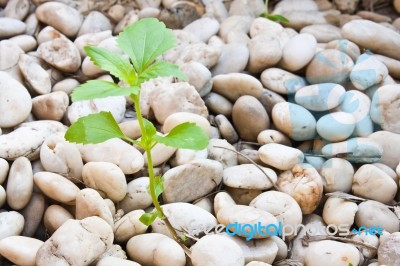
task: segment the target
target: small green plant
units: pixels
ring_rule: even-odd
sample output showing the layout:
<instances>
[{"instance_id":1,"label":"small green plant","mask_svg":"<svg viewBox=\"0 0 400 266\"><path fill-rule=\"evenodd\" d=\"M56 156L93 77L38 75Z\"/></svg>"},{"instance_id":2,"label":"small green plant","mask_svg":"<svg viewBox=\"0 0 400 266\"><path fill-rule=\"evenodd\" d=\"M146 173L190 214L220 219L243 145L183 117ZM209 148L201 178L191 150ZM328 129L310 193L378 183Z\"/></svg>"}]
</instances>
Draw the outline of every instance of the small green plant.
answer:
<instances>
[{"instance_id":1,"label":"small green plant","mask_svg":"<svg viewBox=\"0 0 400 266\"><path fill-rule=\"evenodd\" d=\"M115 53L102 48L86 46L84 51L96 65L107 71L122 82L117 84L112 82L97 80L91 80L75 89L71 95L72 101L88 100L112 96L129 96L133 101L142 135L139 140L134 140L125 135L121 130L110 112L102 112L82 117L69 127L65 135L66 140L77 143L90 144L100 143L112 138L119 138L141 147L146 152L149 180L148 190L155 208L152 212L141 215L140 222L149 225L158 217L164 220L170 232L178 242L179 238L163 212L158 198L163 191L163 178L154 174L151 150L157 143L180 148L199 150L206 148L208 144L208 137L201 128L192 123L184 123L177 126L164 136L157 134L155 126L141 115L140 102L141 83L151 79L164 76L170 76L185 80L185 76L176 65L156 59L164 53L175 46L175 39L171 30L166 28L163 23L153 18L145 18L127 27L117 38L117 43L120 49L129 56L129 61Z\"/></svg>"},{"instance_id":2,"label":"small green plant","mask_svg":"<svg viewBox=\"0 0 400 266\"><path fill-rule=\"evenodd\" d=\"M265 3L266 11L260 14L260 17L263 17L272 21L279 22L288 23L289 21L288 19L281 15L277 14L270 14L268 9L269 1L270 0L265 0Z\"/></svg>"}]
</instances>

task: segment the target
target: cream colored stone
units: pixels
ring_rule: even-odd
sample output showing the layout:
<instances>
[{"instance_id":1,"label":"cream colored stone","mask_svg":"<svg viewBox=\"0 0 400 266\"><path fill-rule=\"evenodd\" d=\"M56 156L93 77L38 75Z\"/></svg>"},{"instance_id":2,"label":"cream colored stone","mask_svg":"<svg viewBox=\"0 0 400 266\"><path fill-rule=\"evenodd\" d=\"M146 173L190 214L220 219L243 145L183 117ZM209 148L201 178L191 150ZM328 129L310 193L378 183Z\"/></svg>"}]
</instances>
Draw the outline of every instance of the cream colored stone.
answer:
<instances>
[{"instance_id":1,"label":"cream colored stone","mask_svg":"<svg viewBox=\"0 0 400 266\"><path fill-rule=\"evenodd\" d=\"M46 228L47 231L48 229L49 234L53 234L60 226L68 220L70 219L74 219L73 215L64 208L58 205L50 205L46 210L44 214L43 221Z\"/></svg>"},{"instance_id":2,"label":"cream colored stone","mask_svg":"<svg viewBox=\"0 0 400 266\"><path fill-rule=\"evenodd\" d=\"M145 212L142 210L135 210L126 214L119 220L115 223L114 228L114 233L115 241L122 243L126 242L133 237L137 235L144 234L149 226L144 225L139 219ZM129 250L128 253L129 255Z\"/></svg>"},{"instance_id":3,"label":"cream colored stone","mask_svg":"<svg viewBox=\"0 0 400 266\"><path fill-rule=\"evenodd\" d=\"M33 177L32 166L29 160L25 157L18 157L13 163L10 168L8 177L6 190L7 194L7 202L10 207L15 210L19 210L23 208L27 205L31 198L33 190Z\"/></svg>"},{"instance_id":4,"label":"cream colored stone","mask_svg":"<svg viewBox=\"0 0 400 266\"><path fill-rule=\"evenodd\" d=\"M93 216L97 216L101 218L105 221L111 226L115 226L114 225L113 217L110 210L103 199L97 191L93 189L89 188L84 189L80 190L76 197L76 211L75 218L79 220L89 217Z\"/></svg>"},{"instance_id":5,"label":"cream colored stone","mask_svg":"<svg viewBox=\"0 0 400 266\"><path fill-rule=\"evenodd\" d=\"M34 266L36 265L35 261L37 252L44 242L40 240L28 237L22 236L10 236L6 238L3 238L0 242L0 255L1 255L9 260L13 263L20 265L29 266Z\"/></svg>"}]
</instances>

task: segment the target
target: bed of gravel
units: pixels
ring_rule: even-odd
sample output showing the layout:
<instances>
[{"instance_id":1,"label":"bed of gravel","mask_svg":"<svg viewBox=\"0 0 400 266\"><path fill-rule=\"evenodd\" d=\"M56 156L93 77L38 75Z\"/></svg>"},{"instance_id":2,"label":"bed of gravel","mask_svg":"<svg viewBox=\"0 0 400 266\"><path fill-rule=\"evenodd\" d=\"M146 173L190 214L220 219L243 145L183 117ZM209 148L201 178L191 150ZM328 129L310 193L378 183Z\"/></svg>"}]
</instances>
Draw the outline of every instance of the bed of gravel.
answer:
<instances>
[{"instance_id":1,"label":"bed of gravel","mask_svg":"<svg viewBox=\"0 0 400 266\"><path fill-rule=\"evenodd\" d=\"M289 22L284 26L257 16L266 9L262 0L215 0L193 1L165 0L50 1L42 0L0 0L0 264L28 266L88 265L107 266L183 266L302 265L313 266L400 265L399 201L400 151L400 38L400 1L316 0L293 0L271 1L271 10L288 18ZM114 80L86 57L83 46L94 45L121 53L114 39L127 26L143 17L157 17L170 27L177 39L177 47L164 54L164 59L177 64L188 77L188 83L162 77L148 82L142 86L141 103L142 113L156 124L161 133L178 122L193 121L210 135L209 148L199 151L186 150L157 145L153 151L156 173L164 175L163 209L178 233L186 235L187 254L171 237L163 221L158 219L148 228L138 218L153 207L147 188L149 181L142 151L116 138L97 145L79 145L67 142L63 137L67 127L81 117L102 111L110 111L125 134L132 138L141 137L131 101L121 96L71 103L69 95L80 84L91 79ZM289 233L284 237L259 235L248 242L245 236L230 236L226 233L204 234L203 230L236 222L240 224L264 224L305 225L306 229ZM364 232L340 236L326 229L327 225L351 230L376 226L383 228L381 234ZM312 232L317 226L323 229L316 235Z\"/></svg>"}]
</instances>

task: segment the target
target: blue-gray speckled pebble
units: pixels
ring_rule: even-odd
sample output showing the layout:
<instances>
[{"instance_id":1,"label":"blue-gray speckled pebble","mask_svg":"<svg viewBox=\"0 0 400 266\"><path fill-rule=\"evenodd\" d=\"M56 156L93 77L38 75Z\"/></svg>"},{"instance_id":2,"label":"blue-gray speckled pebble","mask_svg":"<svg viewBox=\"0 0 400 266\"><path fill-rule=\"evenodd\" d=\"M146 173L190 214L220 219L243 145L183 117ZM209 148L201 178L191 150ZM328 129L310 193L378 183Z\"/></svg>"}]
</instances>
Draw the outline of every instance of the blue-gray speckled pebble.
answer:
<instances>
[{"instance_id":1,"label":"blue-gray speckled pebble","mask_svg":"<svg viewBox=\"0 0 400 266\"><path fill-rule=\"evenodd\" d=\"M353 132L355 128L355 118L351 114L343 112L335 112L322 117L318 120L316 128L319 135L323 138L329 141L336 142L346 140Z\"/></svg>"},{"instance_id":2,"label":"blue-gray speckled pebble","mask_svg":"<svg viewBox=\"0 0 400 266\"><path fill-rule=\"evenodd\" d=\"M295 95L295 99L296 103L312 111L324 111L332 109L338 106L342 102L345 91L344 87L338 84L332 83L322 83L304 87L297 91Z\"/></svg>"},{"instance_id":3,"label":"blue-gray speckled pebble","mask_svg":"<svg viewBox=\"0 0 400 266\"><path fill-rule=\"evenodd\" d=\"M272 116L274 124L277 128L279 130L287 135L292 139L298 141L310 140L313 139L316 133L316 121L312 114L308 110L303 107L299 105L287 102L282 102L275 105L272 111Z\"/></svg>"}]
</instances>

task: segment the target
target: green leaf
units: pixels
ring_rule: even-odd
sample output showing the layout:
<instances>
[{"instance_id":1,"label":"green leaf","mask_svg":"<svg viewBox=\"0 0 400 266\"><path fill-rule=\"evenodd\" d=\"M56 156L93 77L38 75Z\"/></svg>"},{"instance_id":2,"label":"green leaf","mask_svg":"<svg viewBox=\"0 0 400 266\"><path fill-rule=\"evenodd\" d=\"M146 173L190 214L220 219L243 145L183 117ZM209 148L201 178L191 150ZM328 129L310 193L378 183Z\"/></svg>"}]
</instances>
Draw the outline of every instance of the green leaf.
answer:
<instances>
[{"instance_id":1,"label":"green leaf","mask_svg":"<svg viewBox=\"0 0 400 266\"><path fill-rule=\"evenodd\" d=\"M138 79L140 84L141 83L151 79L159 77L176 77L184 81L187 81L187 78L185 74L178 69L180 68L176 65L168 62L162 61L157 61L149 66L142 74L140 74Z\"/></svg>"},{"instance_id":2,"label":"green leaf","mask_svg":"<svg viewBox=\"0 0 400 266\"><path fill-rule=\"evenodd\" d=\"M171 30L166 28L165 24L154 18L144 18L132 24L124 29L124 31L119 34L117 41L119 46L130 58L137 73L141 73L158 57L168 50L175 46L175 38Z\"/></svg>"},{"instance_id":3,"label":"green leaf","mask_svg":"<svg viewBox=\"0 0 400 266\"><path fill-rule=\"evenodd\" d=\"M155 176L154 180L155 188L155 193L157 198L161 195L164 190L164 181L163 177L159 176ZM150 186L148 186L147 189L148 194L151 194L150 190Z\"/></svg>"},{"instance_id":4,"label":"green leaf","mask_svg":"<svg viewBox=\"0 0 400 266\"><path fill-rule=\"evenodd\" d=\"M148 213L144 213L139 219L142 223L148 226L150 226L154 221L157 217L162 218L162 214L161 213L157 211L155 211Z\"/></svg>"},{"instance_id":5,"label":"green leaf","mask_svg":"<svg viewBox=\"0 0 400 266\"><path fill-rule=\"evenodd\" d=\"M112 82L101 80L92 80L85 83L74 89L71 95L72 102L83 100L90 100L98 98L103 98L111 96L127 96L131 94L135 94L135 95L139 93L139 88L135 87L123 88Z\"/></svg>"},{"instance_id":6,"label":"green leaf","mask_svg":"<svg viewBox=\"0 0 400 266\"><path fill-rule=\"evenodd\" d=\"M203 129L196 125L195 123L185 122L173 128L168 134L169 135L163 136L155 135L154 138L156 141L165 145L174 147L178 148L198 150L201 150L207 147L209 139L205 133Z\"/></svg>"},{"instance_id":7,"label":"green leaf","mask_svg":"<svg viewBox=\"0 0 400 266\"><path fill-rule=\"evenodd\" d=\"M152 137L156 134L156 129L152 123L148 120L147 119L143 119L143 122L146 133L145 133L147 137L151 138Z\"/></svg>"},{"instance_id":8,"label":"green leaf","mask_svg":"<svg viewBox=\"0 0 400 266\"><path fill-rule=\"evenodd\" d=\"M285 23L289 23L289 20L283 16L278 14L270 15L268 14L265 16L264 17L272 21Z\"/></svg>"},{"instance_id":9,"label":"green leaf","mask_svg":"<svg viewBox=\"0 0 400 266\"><path fill-rule=\"evenodd\" d=\"M113 138L121 138L125 139L127 138L120 129L117 123L110 112L103 112L98 113L79 118L75 123L70 126L65 135L65 139L71 142L78 143L89 144L93 144L100 143Z\"/></svg>"},{"instance_id":10,"label":"green leaf","mask_svg":"<svg viewBox=\"0 0 400 266\"><path fill-rule=\"evenodd\" d=\"M111 74L126 82L131 85L133 84L136 78L136 74L131 64L126 60L121 57L121 56L114 52L109 51L103 48L91 46L85 46L84 49L86 53L94 64L107 71Z\"/></svg>"}]
</instances>

